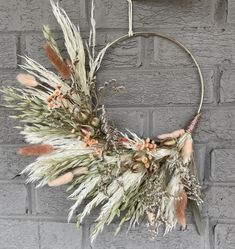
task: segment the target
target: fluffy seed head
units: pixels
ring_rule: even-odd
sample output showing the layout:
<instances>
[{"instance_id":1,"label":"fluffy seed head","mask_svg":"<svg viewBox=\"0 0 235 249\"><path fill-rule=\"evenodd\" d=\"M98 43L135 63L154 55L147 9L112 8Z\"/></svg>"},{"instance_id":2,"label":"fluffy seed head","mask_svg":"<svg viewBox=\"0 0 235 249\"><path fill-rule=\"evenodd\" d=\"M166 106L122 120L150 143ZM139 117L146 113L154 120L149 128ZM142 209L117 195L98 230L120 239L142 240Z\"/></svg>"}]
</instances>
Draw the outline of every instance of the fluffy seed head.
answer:
<instances>
[{"instance_id":1,"label":"fluffy seed head","mask_svg":"<svg viewBox=\"0 0 235 249\"><path fill-rule=\"evenodd\" d=\"M54 149L52 145L46 144L40 144L42 145L38 144L40 145L31 145L24 147L23 147L18 150L18 154L25 156L37 156L52 153Z\"/></svg>"},{"instance_id":2,"label":"fluffy seed head","mask_svg":"<svg viewBox=\"0 0 235 249\"><path fill-rule=\"evenodd\" d=\"M21 74L18 74L16 78L18 82L19 82L23 85L29 87L35 87L39 84L38 83L33 75L20 73Z\"/></svg>"},{"instance_id":3,"label":"fluffy seed head","mask_svg":"<svg viewBox=\"0 0 235 249\"><path fill-rule=\"evenodd\" d=\"M176 213L176 217L178 222L183 228L184 229L186 228L186 224L185 211L187 204L187 195L185 191L184 190L179 193L179 199L176 204L175 211Z\"/></svg>"},{"instance_id":4,"label":"fluffy seed head","mask_svg":"<svg viewBox=\"0 0 235 249\"><path fill-rule=\"evenodd\" d=\"M48 186L53 187L55 187L59 186L64 185L72 181L74 176L72 172L68 172L68 173L63 174L65 175L60 176L57 178L53 180L48 182Z\"/></svg>"}]
</instances>

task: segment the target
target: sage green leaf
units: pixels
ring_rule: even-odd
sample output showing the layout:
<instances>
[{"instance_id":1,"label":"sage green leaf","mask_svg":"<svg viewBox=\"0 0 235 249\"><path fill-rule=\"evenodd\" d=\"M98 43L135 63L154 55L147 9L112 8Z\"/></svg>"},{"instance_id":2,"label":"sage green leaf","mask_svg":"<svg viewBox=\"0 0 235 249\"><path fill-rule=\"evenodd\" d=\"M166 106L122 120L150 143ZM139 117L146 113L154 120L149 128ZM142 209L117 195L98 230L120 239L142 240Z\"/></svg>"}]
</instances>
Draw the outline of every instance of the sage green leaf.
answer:
<instances>
[{"instance_id":1,"label":"sage green leaf","mask_svg":"<svg viewBox=\"0 0 235 249\"><path fill-rule=\"evenodd\" d=\"M201 212L196 202L192 200L188 200L188 206L191 211L193 215L196 226L198 232L201 236L204 235L205 231L205 220L203 220L203 218L201 214Z\"/></svg>"}]
</instances>

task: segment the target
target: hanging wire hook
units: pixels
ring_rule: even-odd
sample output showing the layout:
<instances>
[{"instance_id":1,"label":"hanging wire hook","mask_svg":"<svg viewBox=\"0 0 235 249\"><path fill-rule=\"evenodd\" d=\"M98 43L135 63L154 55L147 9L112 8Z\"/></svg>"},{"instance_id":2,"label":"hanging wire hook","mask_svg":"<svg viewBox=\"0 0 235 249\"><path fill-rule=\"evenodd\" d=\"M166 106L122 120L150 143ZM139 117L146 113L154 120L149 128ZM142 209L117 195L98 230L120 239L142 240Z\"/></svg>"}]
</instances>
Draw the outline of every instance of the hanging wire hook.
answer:
<instances>
[{"instance_id":1,"label":"hanging wire hook","mask_svg":"<svg viewBox=\"0 0 235 249\"><path fill-rule=\"evenodd\" d=\"M128 33L129 37L133 36L133 9L132 0L127 0L127 1L129 5L129 12L128 10L129 14L129 31Z\"/></svg>"}]
</instances>

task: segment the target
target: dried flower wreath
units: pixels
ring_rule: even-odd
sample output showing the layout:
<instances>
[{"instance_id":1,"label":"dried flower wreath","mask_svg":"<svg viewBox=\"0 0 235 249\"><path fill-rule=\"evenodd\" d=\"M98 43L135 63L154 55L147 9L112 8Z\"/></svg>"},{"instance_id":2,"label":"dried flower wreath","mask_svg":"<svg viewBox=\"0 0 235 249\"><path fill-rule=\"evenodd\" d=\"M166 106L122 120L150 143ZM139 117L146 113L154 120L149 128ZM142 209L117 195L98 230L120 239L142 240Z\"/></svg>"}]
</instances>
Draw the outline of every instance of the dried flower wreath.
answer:
<instances>
[{"instance_id":1,"label":"dried flower wreath","mask_svg":"<svg viewBox=\"0 0 235 249\"><path fill-rule=\"evenodd\" d=\"M153 32L132 32L132 4L129 0L129 33L109 43L100 51L96 53L96 34L94 14L94 0L91 7L91 27L89 41L83 42L79 30L70 20L64 10L51 0L53 12L63 32L68 58L63 58L48 26L44 26L43 31L46 40L44 50L54 68L58 71L58 75L48 70L32 59L25 56L25 64L20 66L28 74L18 74L17 79L25 88L6 87L1 90L4 94L6 102L5 106L21 112L15 117L24 123L21 133L31 145L19 149L19 154L26 156L38 156L37 160L25 168L22 173L28 174L28 182L39 182L38 186L48 185L52 187L69 184L68 190L73 190L69 198L76 202L70 209L69 221L78 207L86 198L88 201L83 210L77 217L77 224L80 225L86 215L90 214L91 210L99 206L101 210L96 225L91 233L92 241L102 231L105 224L110 224L115 217L122 214L122 218L116 232L118 232L124 222L130 221L130 228L139 222L141 218L147 216L149 229L154 233L158 233L158 228L161 224L165 224L165 233L169 232L178 223L186 229L185 207L189 206L194 214L199 233L203 232L203 224L200 214L201 199L200 186L193 157L193 146L192 133L201 113L204 91L203 79L199 65L189 50L178 41L164 34ZM108 48L132 36L159 36L171 41L183 49L192 59L198 71L201 84L201 99L198 111L187 129L180 129L167 134L160 135L157 139L143 139L131 132L124 134L114 127L108 119L105 107L100 105L100 97L107 86L111 84L113 80L96 90L96 74L100 67L103 58ZM88 70L85 61L85 55L86 51L89 59ZM113 86L114 90L119 91L122 87Z\"/></svg>"}]
</instances>

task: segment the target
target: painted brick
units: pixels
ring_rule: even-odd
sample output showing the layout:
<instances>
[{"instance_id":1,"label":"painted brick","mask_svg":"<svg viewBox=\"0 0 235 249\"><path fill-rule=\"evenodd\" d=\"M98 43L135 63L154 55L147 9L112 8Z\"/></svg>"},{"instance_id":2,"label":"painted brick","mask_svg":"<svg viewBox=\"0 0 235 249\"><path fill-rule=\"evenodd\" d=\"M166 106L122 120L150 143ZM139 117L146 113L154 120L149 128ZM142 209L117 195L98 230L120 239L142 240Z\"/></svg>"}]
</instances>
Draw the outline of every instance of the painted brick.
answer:
<instances>
[{"instance_id":1,"label":"painted brick","mask_svg":"<svg viewBox=\"0 0 235 249\"><path fill-rule=\"evenodd\" d=\"M52 66L45 53L43 49L43 45L45 44L45 39L42 32L39 34L32 34L26 35L25 40L26 44L26 48L25 53L31 58L32 58L42 65L47 68L51 68ZM54 31L53 36L57 43L63 55L65 54L64 52L65 48L64 44L63 35L61 32L55 32Z\"/></svg>"},{"instance_id":2,"label":"painted brick","mask_svg":"<svg viewBox=\"0 0 235 249\"><path fill-rule=\"evenodd\" d=\"M235 187L233 186L229 187L225 186L214 186L212 187L208 187L204 194L204 200L203 209L204 215L211 217L220 218L225 218L234 219L235 217L234 211L235 193Z\"/></svg>"},{"instance_id":3,"label":"painted brick","mask_svg":"<svg viewBox=\"0 0 235 249\"><path fill-rule=\"evenodd\" d=\"M6 87L8 86L19 87L19 84L16 79L17 74L21 72L20 70L8 70L2 69L4 70L0 72L0 87ZM4 104L5 102L3 98L3 94L4 93L0 92L0 105Z\"/></svg>"},{"instance_id":4,"label":"painted brick","mask_svg":"<svg viewBox=\"0 0 235 249\"><path fill-rule=\"evenodd\" d=\"M195 144L194 147L195 155L194 153L196 166L197 168L198 176L201 182L202 183L205 177L206 159L205 161L206 155L206 146L202 144Z\"/></svg>"},{"instance_id":5,"label":"painted brick","mask_svg":"<svg viewBox=\"0 0 235 249\"><path fill-rule=\"evenodd\" d=\"M215 23L219 24L220 25L222 24L223 25L225 24L227 20L228 6L228 1L226 0L227 1L221 0L215 0L214 9L214 15Z\"/></svg>"},{"instance_id":6,"label":"painted brick","mask_svg":"<svg viewBox=\"0 0 235 249\"><path fill-rule=\"evenodd\" d=\"M127 249L132 248L139 249L146 248L150 249L159 248L183 248L194 249L198 248L203 249L208 248L208 242L206 236L199 236L196 231L195 226L189 223L186 231L179 231L179 228L177 227L176 231L173 231L163 237L162 234L162 229L160 229L160 234L155 238L151 240L151 235L147 228L145 224L141 224L141 226L137 226L135 229L131 230L126 235L126 230L129 226L124 226L123 229L117 237L114 236L115 227L114 224L111 224L108 229L106 228L103 233L99 235L92 245L93 249L119 248Z\"/></svg>"},{"instance_id":7,"label":"painted brick","mask_svg":"<svg viewBox=\"0 0 235 249\"><path fill-rule=\"evenodd\" d=\"M110 91L104 99L106 104L113 105L127 105L147 106L171 104L173 103L182 104L198 103L200 96L200 89L198 76L194 69L188 68L181 68L179 69L159 69L154 71L146 70L122 70L122 72L118 71L106 71L104 70L100 73L98 73L98 81L99 85L103 85L104 82L113 78L117 80L117 84L120 85L125 86L125 90L115 95ZM212 103L214 98L213 95L213 70L208 70L205 76L205 80L207 83L205 101L207 103Z\"/></svg>"},{"instance_id":8,"label":"painted brick","mask_svg":"<svg viewBox=\"0 0 235 249\"><path fill-rule=\"evenodd\" d=\"M234 46L235 42L233 30L229 29L218 29L192 28L190 29L184 28L180 29L174 29L162 30L162 32L166 33L180 41L194 54L200 65L207 66L213 66L222 63L226 61L234 62ZM192 65L191 59L177 46L171 42L161 38L150 38L148 42L149 49L148 54L150 65L160 67L167 66Z\"/></svg>"},{"instance_id":9,"label":"painted brick","mask_svg":"<svg viewBox=\"0 0 235 249\"><path fill-rule=\"evenodd\" d=\"M102 69L107 68L134 67L138 67L142 64L141 51L142 46L141 45L141 38L133 38L119 44L111 48L109 48L103 60L102 65ZM45 54L43 50L43 45L45 40L42 34L30 34L25 37L26 43L26 48L25 53L34 59L45 67L52 67ZM96 43L99 45L97 47L100 51L107 43L112 41L122 34L120 34L97 33L97 39ZM61 52L64 57L67 57L65 50L64 42L62 33L57 32L53 34L57 42ZM83 39L87 39L87 34L83 33L82 34Z\"/></svg>"},{"instance_id":10,"label":"painted brick","mask_svg":"<svg viewBox=\"0 0 235 249\"><path fill-rule=\"evenodd\" d=\"M127 130L128 128L131 132L135 132L137 135L142 136L146 136L148 133L148 113L140 110L132 109L115 109L110 108L109 110L108 108L108 116L109 116L111 120L113 120L115 125L117 126L120 131L127 132L126 128Z\"/></svg>"},{"instance_id":11,"label":"painted brick","mask_svg":"<svg viewBox=\"0 0 235 249\"><path fill-rule=\"evenodd\" d=\"M215 179L217 181L225 181L223 182L230 181L235 181L235 170L234 166L235 156L235 149L216 149L212 151L211 168L211 172L213 179Z\"/></svg>"},{"instance_id":12,"label":"painted brick","mask_svg":"<svg viewBox=\"0 0 235 249\"><path fill-rule=\"evenodd\" d=\"M77 229L75 224L46 222L44 223L40 223L39 229L40 231L40 241L41 249L64 249L66 248L71 249L75 249L82 248L82 231Z\"/></svg>"},{"instance_id":13,"label":"painted brick","mask_svg":"<svg viewBox=\"0 0 235 249\"><path fill-rule=\"evenodd\" d=\"M235 101L235 90L234 86L235 74L235 69L230 67L231 68L227 68L223 69L220 82L220 102L223 103L231 103Z\"/></svg>"},{"instance_id":14,"label":"painted brick","mask_svg":"<svg viewBox=\"0 0 235 249\"><path fill-rule=\"evenodd\" d=\"M18 184L13 182L11 183L1 183L0 181L0 213L4 215L9 214L25 214L26 212L27 204L28 200L27 199L27 192L26 188L24 184Z\"/></svg>"},{"instance_id":15,"label":"painted brick","mask_svg":"<svg viewBox=\"0 0 235 249\"><path fill-rule=\"evenodd\" d=\"M0 64L0 68L15 68L17 64L17 54L16 56L17 50L17 38L13 35L1 35L0 38L0 53L1 57Z\"/></svg>"},{"instance_id":16,"label":"painted brick","mask_svg":"<svg viewBox=\"0 0 235 249\"><path fill-rule=\"evenodd\" d=\"M23 0L19 2L13 0L8 1L0 1L0 30L5 31L20 31L37 30L41 30L43 24L49 24L53 28L58 28L55 18L53 16L50 5L50 1L46 0L36 1L38 0ZM72 20L77 22L79 18L81 24L85 24L84 20L85 16L85 2L82 0L62 0L59 5L64 8L69 16Z\"/></svg>"},{"instance_id":17,"label":"painted brick","mask_svg":"<svg viewBox=\"0 0 235 249\"><path fill-rule=\"evenodd\" d=\"M1 219L0 222L0 248L3 249L40 249L38 235L38 224L34 222L28 221L24 221L9 219L10 220L5 219Z\"/></svg>"},{"instance_id":18,"label":"painted brick","mask_svg":"<svg viewBox=\"0 0 235 249\"><path fill-rule=\"evenodd\" d=\"M14 127L19 125L19 121L18 123L16 120L9 117L11 115L16 115L13 112L6 109L1 109L0 112L0 121L1 125L0 136L0 144L20 144L24 142L23 136L19 134L19 130L14 128Z\"/></svg>"},{"instance_id":19,"label":"painted brick","mask_svg":"<svg viewBox=\"0 0 235 249\"><path fill-rule=\"evenodd\" d=\"M228 7L227 5L227 12L228 10L227 17L227 22L230 24L234 24L235 22L235 1L233 0L228 0L227 3Z\"/></svg>"},{"instance_id":20,"label":"painted brick","mask_svg":"<svg viewBox=\"0 0 235 249\"><path fill-rule=\"evenodd\" d=\"M66 187L51 188L47 187L43 187L43 188L36 189L36 212L37 214L41 214L55 216L61 216L66 217L70 208L74 202L72 201L67 200L69 193L66 192Z\"/></svg>"},{"instance_id":21,"label":"painted brick","mask_svg":"<svg viewBox=\"0 0 235 249\"><path fill-rule=\"evenodd\" d=\"M235 110L232 108L220 108L214 109L204 109L200 122L194 134L195 141L206 142L219 139L230 140L235 137L235 133L233 128L235 123ZM195 112L195 108L169 107L164 108L155 108L153 112L152 136L156 136L158 134L164 133L183 127L187 126L191 118L193 113Z\"/></svg>"},{"instance_id":22,"label":"painted brick","mask_svg":"<svg viewBox=\"0 0 235 249\"><path fill-rule=\"evenodd\" d=\"M233 249L235 246L235 236L234 238L235 230L235 225L233 224L217 224L215 228L215 249Z\"/></svg>"},{"instance_id":23,"label":"painted brick","mask_svg":"<svg viewBox=\"0 0 235 249\"><path fill-rule=\"evenodd\" d=\"M9 180L13 178L27 166L32 160L32 158L27 158L17 155L17 149L21 146L0 146L0 159L1 157L0 166L0 180Z\"/></svg>"},{"instance_id":24,"label":"painted brick","mask_svg":"<svg viewBox=\"0 0 235 249\"><path fill-rule=\"evenodd\" d=\"M133 1L134 27L157 27L161 26L165 27L174 26L207 26L211 24L213 19L213 12L212 5L214 1L210 0L196 1L188 1L184 0L180 1L164 0L160 0L158 1ZM127 28L128 19L127 2L124 0L119 1L111 0L96 0L96 16L97 26L100 27L110 28L119 27Z\"/></svg>"},{"instance_id":25,"label":"painted brick","mask_svg":"<svg viewBox=\"0 0 235 249\"><path fill-rule=\"evenodd\" d=\"M104 57L102 64L102 69L111 68L125 68L140 67L143 63L142 53L143 51L144 46L143 41L144 40L139 37L135 38L131 38L125 41L117 43L117 44L108 49L106 54ZM115 33L115 35L111 33L106 33L104 37L99 34L100 38L98 36L97 44L101 45L100 48L102 48L108 42L114 41L114 40L123 35L123 33Z\"/></svg>"}]
</instances>

